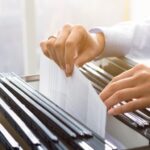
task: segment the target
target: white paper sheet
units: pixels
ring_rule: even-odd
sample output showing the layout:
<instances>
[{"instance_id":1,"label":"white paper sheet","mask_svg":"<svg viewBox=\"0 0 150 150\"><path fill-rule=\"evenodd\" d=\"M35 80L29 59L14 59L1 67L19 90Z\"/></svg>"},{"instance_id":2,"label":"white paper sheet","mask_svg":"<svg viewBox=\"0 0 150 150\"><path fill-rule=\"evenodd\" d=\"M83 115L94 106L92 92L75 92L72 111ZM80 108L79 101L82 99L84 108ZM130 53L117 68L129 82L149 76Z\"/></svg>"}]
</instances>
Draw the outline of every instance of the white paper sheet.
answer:
<instances>
[{"instance_id":1,"label":"white paper sheet","mask_svg":"<svg viewBox=\"0 0 150 150\"><path fill-rule=\"evenodd\" d=\"M46 61L41 63L41 67L45 67L45 68L41 68L40 91L47 96L54 102L73 116L98 134L102 137L104 138L105 136L106 115L106 108L105 106L94 89L91 84L77 68L75 68L74 72L72 76L72 77L67 78L64 73L53 61L49 61L49 65L47 67L43 64L47 63Z\"/></svg>"}]
</instances>

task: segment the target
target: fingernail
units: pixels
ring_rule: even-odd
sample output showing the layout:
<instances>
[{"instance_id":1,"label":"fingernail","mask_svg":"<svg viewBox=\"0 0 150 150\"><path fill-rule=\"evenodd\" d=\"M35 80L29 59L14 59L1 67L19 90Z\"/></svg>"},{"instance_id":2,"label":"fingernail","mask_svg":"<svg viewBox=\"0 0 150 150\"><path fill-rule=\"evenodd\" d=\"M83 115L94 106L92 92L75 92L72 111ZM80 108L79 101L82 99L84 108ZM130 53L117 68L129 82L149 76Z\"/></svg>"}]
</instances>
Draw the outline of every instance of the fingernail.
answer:
<instances>
[{"instance_id":1,"label":"fingernail","mask_svg":"<svg viewBox=\"0 0 150 150\"><path fill-rule=\"evenodd\" d=\"M114 115L114 109L110 109L109 111L108 109L108 114L110 115Z\"/></svg>"},{"instance_id":2,"label":"fingernail","mask_svg":"<svg viewBox=\"0 0 150 150\"><path fill-rule=\"evenodd\" d=\"M66 64L66 66L65 71L67 76L69 76L71 73L71 68L70 64Z\"/></svg>"},{"instance_id":3,"label":"fingernail","mask_svg":"<svg viewBox=\"0 0 150 150\"><path fill-rule=\"evenodd\" d=\"M66 73L70 73L70 68L71 68L69 64L66 64Z\"/></svg>"}]
</instances>

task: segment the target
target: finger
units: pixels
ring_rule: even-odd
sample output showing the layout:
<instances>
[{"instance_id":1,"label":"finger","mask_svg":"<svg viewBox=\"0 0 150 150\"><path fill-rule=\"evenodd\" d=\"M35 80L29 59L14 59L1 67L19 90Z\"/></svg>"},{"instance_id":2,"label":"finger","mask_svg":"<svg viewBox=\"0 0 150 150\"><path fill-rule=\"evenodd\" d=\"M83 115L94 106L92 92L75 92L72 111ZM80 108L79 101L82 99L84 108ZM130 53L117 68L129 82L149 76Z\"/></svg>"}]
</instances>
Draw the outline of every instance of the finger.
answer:
<instances>
[{"instance_id":1,"label":"finger","mask_svg":"<svg viewBox=\"0 0 150 150\"><path fill-rule=\"evenodd\" d=\"M47 41L42 41L40 44L40 46L42 50L46 57L47 56L49 58L51 58L51 55L49 55L47 46L47 42L46 44Z\"/></svg>"},{"instance_id":2,"label":"finger","mask_svg":"<svg viewBox=\"0 0 150 150\"><path fill-rule=\"evenodd\" d=\"M132 68L128 70L113 78L111 82L111 83L125 78L130 77L135 73L135 68Z\"/></svg>"},{"instance_id":3,"label":"finger","mask_svg":"<svg viewBox=\"0 0 150 150\"><path fill-rule=\"evenodd\" d=\"M150 96L149 98L143 98L137 99L133 101L131 101L125 104L126 105L122 105L120 106L115 108L111 108L108 112L108 114L113 115L117 115L127 112L132 112L138 109L143 109L150 106L150 101L149 100Z\"/></svg>"},{"instance_id":4,"label":"finger","mask_svg":"<svg viewBox=\"0 0 150 150\"><path fill-rule=\"evenodd\" d=\"M125 78L111 83L103 89L103 90L100 94L100 96L102 99L104 101L110 97L112 95L114 94L112 93L115 93L120 90L127 88L131 88L131 87L135 86L135 81L133 77L127 77L129 78Z\"/></svg>"},{"instance_id":5,"label":"finger","mask_svg":"<svg viewBox=\"0 0 150 150\"><path fill-rule=\"evenodd\" d=\"M76 58L75 62L76 66L80 67L84 65L86 63L92 60L93 60L94 56L95 58L95 53L94 53L90 50L88 51L87 49L86 51L82 51L84 52L82 53Z\"/></svg>"},{"instance_id":6,"label":"finger","mask_svg":"<svg viewBox=\"0 0 150 150\"><path fill-rule=\"evenodd\" d=\"M55 42L55 51L59 64L61 68L65 70L65 62L64 58L65 48L65 43L71 31L71 25L65 25L62 30L63 31L60 31Z\"/></svg>"},{"instance_id":7,"label":"finger","mask_svg":"<svg viewBox=\"0 0 150 150\"><path fill-rule=\"evenodd\" d=\"M77 55L81 42L84 41L84 37L85 31L79 27L78 26L75 28L73 28L67 40L66 39L65 50L65 61L66 71L66 75L69 76L72 74L74 66L74 59L78 54Z\"/></svg>"},{"instance_id":8,"label":"finger","mask_svg":"<svg viewBox=\"0 0 150 150\"><path fill-rule=\"evenodd\" d=\"M114 79L110 82L114 82L124 78L129 77L135 74L135 72L136 72L145 68L146 68L146 66L142 64L139 64L137 65L132 68L128 70L113 78Z\"/></svg>"},{"instance_id":9,"label":"finger","mask_svg":"<svg viewBox=\"0 0 150 150\"><path fill-rule=\"evenodd\" d=\"M140 90L141 92L141 88L137 87L135 88L129 88L120 90L115 93L111 96L104 102L108 109L109 109L118 103L122 101L128 101L134 98L139 98L141 95Z\"/></svg>"},{"instance_id":10,"label":"finger","mask_svg":"<svg viewBox=\"0 0 150 150\"><path fill-rule=\"evenodd\" d=\"M58 61L57 57L55 53L54 47L56 39L56 37L52 36L50 36L52 37L48 39L47 44L48 49L48 53L51 54L52 58L55 62L57 64L59 64Z\"/></svg>"}]
</instances>

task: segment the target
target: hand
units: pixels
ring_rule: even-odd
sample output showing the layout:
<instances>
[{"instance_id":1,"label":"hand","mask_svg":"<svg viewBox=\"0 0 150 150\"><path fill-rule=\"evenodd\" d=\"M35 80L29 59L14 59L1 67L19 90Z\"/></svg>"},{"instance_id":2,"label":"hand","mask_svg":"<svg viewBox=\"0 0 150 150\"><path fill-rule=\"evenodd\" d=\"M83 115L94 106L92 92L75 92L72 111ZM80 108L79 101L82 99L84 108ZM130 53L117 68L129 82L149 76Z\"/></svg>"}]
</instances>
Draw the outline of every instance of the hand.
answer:
<instances>
[{"instance_id":1,"label":"hand","mask_svg":"<svg viewBox=\"0 0 150 150\"><path fill-rule=\"evenodd\" d=\"M102 33L94 34L92 34L86 31L84 27L79 25L72 26L70 25L65 25L60 32L59 32L57 37L52 36L49 39L42 42L41 43L41 47L45 55L49 58L55 61L60 67L60 68L64 70L67 76L69 76L72 74L74 66L75 65L79 67L86 63L87 62L92 60L97 56L101 54L104 48L104 42L105 44L104 36Z\"/></svg>"},{"instance_id":2,"label":"hand","mask_svg":"<svg viewBox=\"0 0 150 150\"><path fill-rule=\"evenodd\" d=\"M150 107L150 68L147 67L143 65L138 65L114 78L113 79L104 89L100 94L100 96L104 101L108 109L108 113L112 115L117 115L122 113L129 112L139 109L143 109L147 107ZM123 101L126 101L126 104L114 108L113 106Z\"/></svg>"}]
</instances>

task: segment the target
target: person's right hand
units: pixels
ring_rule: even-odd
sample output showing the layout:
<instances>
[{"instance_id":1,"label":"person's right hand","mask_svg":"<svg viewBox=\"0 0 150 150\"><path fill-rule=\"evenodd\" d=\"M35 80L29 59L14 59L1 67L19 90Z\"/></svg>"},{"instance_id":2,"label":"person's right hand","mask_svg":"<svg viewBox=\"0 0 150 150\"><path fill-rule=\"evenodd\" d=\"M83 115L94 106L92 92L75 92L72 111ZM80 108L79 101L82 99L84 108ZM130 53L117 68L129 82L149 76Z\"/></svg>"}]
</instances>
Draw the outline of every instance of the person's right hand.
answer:
<instances>
[{"instance_id":1,"label":"person's right hand","mask_svg":"<svg viewBox=\"0 0 150 150\"><path fill-rule=\"evenodd\" d=\"M45 55L49 58L55 61L65 72L67 76L70 76L72 74L74 66L75 65L79 67L86 63L87 62L93 60L93 59L101 54L104 48L105 42L104 36L102 33L94 34L89 33L83 26L79 25L72 26L67 24L67 25L64 26L60 32L59 32L57 37L52 36L47 40L41 42L41 47Z\"/></svg>"}]
</instances>

